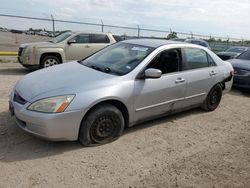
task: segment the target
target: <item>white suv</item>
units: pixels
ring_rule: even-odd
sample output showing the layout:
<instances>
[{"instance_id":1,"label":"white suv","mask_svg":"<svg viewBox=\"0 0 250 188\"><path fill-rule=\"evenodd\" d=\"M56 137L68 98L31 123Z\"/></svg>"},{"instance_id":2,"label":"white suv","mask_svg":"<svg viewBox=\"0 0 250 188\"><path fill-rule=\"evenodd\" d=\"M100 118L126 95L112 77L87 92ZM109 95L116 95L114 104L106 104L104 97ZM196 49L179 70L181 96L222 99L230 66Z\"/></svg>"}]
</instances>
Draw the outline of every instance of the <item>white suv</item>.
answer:
<instances>
[{"instance_id":1,"label":"white suv","mask_svg":"<svg viewBox=\"0 0 250 188\"><path fill-rule=\"evenodd\" d=\"M121 40L120 36L109 33L97 33L75 32L66 32L54 38L53 38L47 42L42 42L23 44L20 45L18 53L18 60L24 67L34 69L44 68L58 64L74 60L78 60L83 59L88 56L105 47L106 46Z\"/></svg>"}]
</instances>

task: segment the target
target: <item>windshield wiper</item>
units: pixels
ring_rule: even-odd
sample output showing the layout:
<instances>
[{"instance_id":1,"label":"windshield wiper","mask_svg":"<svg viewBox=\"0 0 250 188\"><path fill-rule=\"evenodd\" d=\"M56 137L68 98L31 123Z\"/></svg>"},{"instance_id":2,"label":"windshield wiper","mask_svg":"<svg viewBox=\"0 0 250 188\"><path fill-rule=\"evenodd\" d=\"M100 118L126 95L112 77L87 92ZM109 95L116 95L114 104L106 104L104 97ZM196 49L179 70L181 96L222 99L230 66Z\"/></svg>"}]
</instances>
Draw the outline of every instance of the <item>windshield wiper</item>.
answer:
<instances>
[{"instance_id":1,"label":"windshield wiper","mask_svg":"<svg viewBox=\"0 0 250 188\"><path fill-rule=\"evenodd\" d=\"M102 69L96 66L92 65L91 68L92 68L99 71L104 72Z\"/></svg>"},{"instance_id":2,"label":"windshield wiper","mask_svg":"<svg viewBox=\"0 0 250 188\"><path fill-rule=\"evenodd\" d=\"M111 70L109 67L105 67L104 71L105 73L109 73L120 76L123 75L121 73L115 70Z\"/></svg>"},{"instance_id":3,"label":"windshield wiper","mask_svg":"<svg viewBox=\"0 0 250 188\"><path fill-rule=\"evenodd\" d=\"M106 67L104 70L105 73L108 73L112 70L108 67Z\"/></svg>"}]
</instances>

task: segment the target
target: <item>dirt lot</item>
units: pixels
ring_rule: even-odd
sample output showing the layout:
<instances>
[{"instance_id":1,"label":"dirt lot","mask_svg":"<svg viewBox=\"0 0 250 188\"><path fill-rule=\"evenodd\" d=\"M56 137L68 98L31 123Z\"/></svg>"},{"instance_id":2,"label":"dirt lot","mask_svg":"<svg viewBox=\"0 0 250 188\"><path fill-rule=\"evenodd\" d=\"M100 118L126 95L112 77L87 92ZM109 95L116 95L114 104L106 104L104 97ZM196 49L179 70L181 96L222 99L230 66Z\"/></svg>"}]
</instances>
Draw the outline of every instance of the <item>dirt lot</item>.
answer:
<instances>
[{"instance_id":1,"label":"dirt lot","mask_svg":"<svg viewBox=\"0 0 250 188\"><path fill-rule=\"evenodd\" d=\"M250 93L234 90L224 96L219 108L215 112L206 113L199 109L193 110L142 124L127 130L121 138L113 143L98 147L83 148L78 142L48 142L26 134L17 127L8 112L8 95L11 89L19 78L29 72L18 64L10 63L0 63L0 187L250 187Z\"/></svg>"},{"instance_id":2,"label":"dirt lot","mask_svg":"<svg viewBox=\"0 0 250 188\"><path fill-rule=\"evenodd\" d=\"M10 51L17 52L20 44L24 43L37 42L43 41L47 41L49 40L48 37L33 35L20 34L16 34L9 32L0 32L0 51Z\"/></svg>"}]
</instances>

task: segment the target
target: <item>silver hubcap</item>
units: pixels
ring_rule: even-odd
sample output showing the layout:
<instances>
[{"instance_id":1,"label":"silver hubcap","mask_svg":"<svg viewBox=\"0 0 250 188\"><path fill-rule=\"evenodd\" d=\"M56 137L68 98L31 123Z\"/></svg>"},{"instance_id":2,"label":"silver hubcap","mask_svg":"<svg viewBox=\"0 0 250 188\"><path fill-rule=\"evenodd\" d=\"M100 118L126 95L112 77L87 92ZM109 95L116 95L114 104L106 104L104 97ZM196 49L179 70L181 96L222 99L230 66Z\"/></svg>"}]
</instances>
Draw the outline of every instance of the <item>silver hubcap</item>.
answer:
<instances>
[{"instance_id":1,"label":"silver hubcap","mask_svg":"<svg viewBox=\"0 0 250 188\"><path fill-rule=\"evenodd\" d=\"M59 63L54 59L50 58L52 59L48 59L44 62L44 66L45 68L56 65L57 64Z\"/></svg>"}]
</instances>

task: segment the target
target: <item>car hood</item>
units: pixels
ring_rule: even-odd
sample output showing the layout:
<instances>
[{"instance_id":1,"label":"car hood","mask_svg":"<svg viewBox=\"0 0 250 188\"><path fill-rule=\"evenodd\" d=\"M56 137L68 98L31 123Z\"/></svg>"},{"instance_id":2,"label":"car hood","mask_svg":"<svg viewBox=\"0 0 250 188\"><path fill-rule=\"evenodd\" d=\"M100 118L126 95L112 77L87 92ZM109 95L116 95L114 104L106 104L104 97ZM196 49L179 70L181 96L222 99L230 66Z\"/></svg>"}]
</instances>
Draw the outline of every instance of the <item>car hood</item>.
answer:
<instances>
[{"instance_id":1,"label":"car hood","mask_svg":"<svg viewBox=\"0 0 250 188\"><path fill-rule=\"evenodd\" d=\"M236 56L240 54L241 53L233 52L229 52L223 51L225 52L220 52L216 54L219 55L223 55L232 56Z\"/></svg>"},{"instance_id":2,"label":"car hood","mask_svg":"<svg viewBox=\"0 0 250 188\"><path fill-rule=\"evenodd\" d=\"M31 43L25 43L20 45L20 47L23 47L24 48L28 46L31 47L59 47L60 46L59 43L47 42L35 42Z\"/></svg>"},{"instance_id":3,"label":"car hood","mask_svg":"<svg viewBox=\"0 0 250 188\"><path fill-rule=\"evenodd\" d=\"M240 68L250 70L250 60L246 60L236 59L232 59L230 60L226 60L231 63L233 67L238 68Z\"/></svg>"},{"instance_id":4,"label":"car hood","mask_svg":"<svg viewBox=\"0 0 250 188\"><path fill-rule=\"evenodd\" d=\"M48 68L36 71L29 74L25 76L17 83L15 88L16 92L26 100L30 102L43 98L54 96L70 94L76 94L80 92L87 91L98 88L103 87L114 84L119 80L119 76L112 75L95 70L85 66L77 62L71 62L59 65Z\"/></svg>"}]
</instances>

